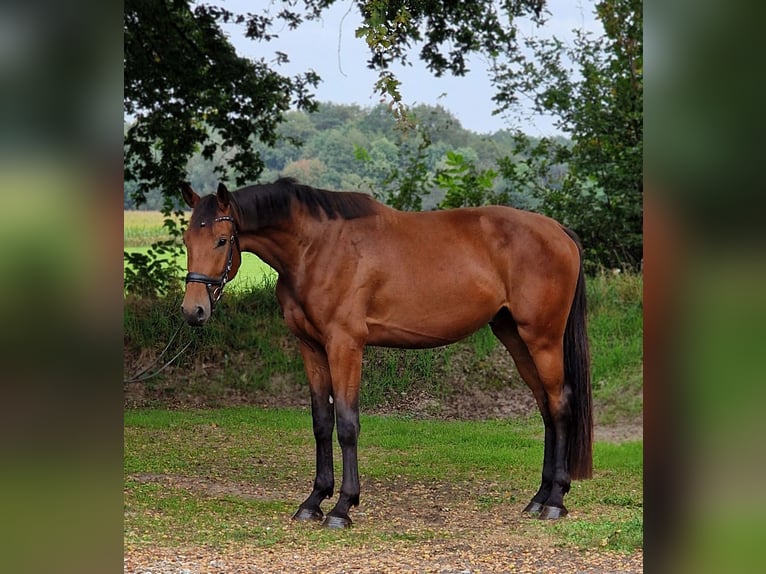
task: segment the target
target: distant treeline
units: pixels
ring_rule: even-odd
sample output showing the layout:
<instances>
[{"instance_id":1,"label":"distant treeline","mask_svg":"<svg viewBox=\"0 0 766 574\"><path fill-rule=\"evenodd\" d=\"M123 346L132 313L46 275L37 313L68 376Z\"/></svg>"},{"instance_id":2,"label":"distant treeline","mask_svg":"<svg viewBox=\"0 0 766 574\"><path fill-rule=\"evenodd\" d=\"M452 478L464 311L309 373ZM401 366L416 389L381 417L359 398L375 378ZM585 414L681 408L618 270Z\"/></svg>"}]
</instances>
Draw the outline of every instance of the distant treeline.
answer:
<instances>
[{"instance_id":1,"label":"distant treeline","mask_svg":"<svg viewBox=\"0 0 766 574\"><path fill-rule=\"evenodd\" d=\"M444 199L446 191L433 182L438 171L449 167L448 153L460 155L465 165L470 165L478 172L499 172L491 185L504 202L520 207L533 207L537 200L522 189L514 189L512 184L504 178L499 167L499 160L513 158L516 152L513 133L508 130L500 130L491 134L478 134L462 127L458 119L443 107L422 105L413 108L412 112L417 121L417 128L401 129L387 106L383 104L368 108L355 105L323 103L315 113L289 111L279 129L280 140L275 147L257 144L264 166L259 182L269 182L281 176L293 177L306 184L333 190L361 191L381 196L417 163L422 172L419 176L423 184L422 209L433 209ZM219 154L213 161L206 160L197 152L188 164L187 173L192 186L201 193L213 192L221 176L213 170L217 165L226 164L226 157ZM125 182L124 209L161 209L164 201L159 190L154 190L139 207L135 204L130 194L135 183Z\"/></svg>"}]
</instances>

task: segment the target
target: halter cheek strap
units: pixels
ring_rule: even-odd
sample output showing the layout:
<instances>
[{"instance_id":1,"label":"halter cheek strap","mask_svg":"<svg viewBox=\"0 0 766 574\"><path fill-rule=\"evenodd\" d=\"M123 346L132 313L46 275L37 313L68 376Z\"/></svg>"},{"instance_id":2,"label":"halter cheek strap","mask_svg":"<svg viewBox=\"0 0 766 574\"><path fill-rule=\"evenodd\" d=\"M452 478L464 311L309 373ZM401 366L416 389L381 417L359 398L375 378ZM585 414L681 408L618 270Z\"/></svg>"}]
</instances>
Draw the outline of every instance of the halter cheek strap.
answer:
<instances>
[{"instance_id":1,"label":"halter cheek strap","mask_svg":"<svg viewBox=\"0 0 766 574\"><path fill-rule=\"evenodd\" d=\"M235 221L231 216L223 216L215 219L214 222L227 221L232 222L232 234L229 240L229 247L226 265L220 277L216 278L204 274L193 272L186 273L185 283L200 283L205 284L211 306L211 312L215 305L221 298L223 294L224 287L227 282L229 273L232 267L234 248L235 243L237 250L241 252L239 245Z\"/></svg>"}]
</instances>

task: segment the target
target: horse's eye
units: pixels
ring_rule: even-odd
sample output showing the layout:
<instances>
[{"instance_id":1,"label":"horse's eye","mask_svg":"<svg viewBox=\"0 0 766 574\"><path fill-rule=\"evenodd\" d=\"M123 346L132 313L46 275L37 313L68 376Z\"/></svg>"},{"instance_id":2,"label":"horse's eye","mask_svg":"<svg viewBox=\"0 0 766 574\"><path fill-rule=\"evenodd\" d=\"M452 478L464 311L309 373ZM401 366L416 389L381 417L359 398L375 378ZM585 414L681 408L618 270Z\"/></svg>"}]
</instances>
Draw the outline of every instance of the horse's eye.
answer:
<instances>
[{"instance_id":1,"label":"horse's eye","mask_svg":"<svg viewBox=\"0 0 766 574\"><path fill-rule=\"evenodd\" d=\"M219 238L217 243L217 247L220 247L225 245L227 241L226 238L220 237L222 238Z\"/></svg>"}]
</instances>

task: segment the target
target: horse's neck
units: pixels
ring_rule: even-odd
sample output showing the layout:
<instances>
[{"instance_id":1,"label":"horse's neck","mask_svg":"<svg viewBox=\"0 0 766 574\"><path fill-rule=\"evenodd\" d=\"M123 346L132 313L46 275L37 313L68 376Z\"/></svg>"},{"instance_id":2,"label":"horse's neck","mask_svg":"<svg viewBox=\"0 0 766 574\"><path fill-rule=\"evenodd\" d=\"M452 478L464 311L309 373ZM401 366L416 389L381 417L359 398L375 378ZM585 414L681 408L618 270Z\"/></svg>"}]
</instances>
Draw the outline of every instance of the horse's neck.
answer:
<instances>
[{"instance_id":1,"label":"horse's neck","mask_svg":"<svg viewBox=\"0 0 766 574\"><path fill-rule=\"evenodd\" d=\"M251 232L245 232L240 235L240 243L242 250L252 252L283 276L293 275L297 270L302 254L313 241L315 225L311 222L306 225L292 224L288 223Z\"/></svg>"}]
</instances>

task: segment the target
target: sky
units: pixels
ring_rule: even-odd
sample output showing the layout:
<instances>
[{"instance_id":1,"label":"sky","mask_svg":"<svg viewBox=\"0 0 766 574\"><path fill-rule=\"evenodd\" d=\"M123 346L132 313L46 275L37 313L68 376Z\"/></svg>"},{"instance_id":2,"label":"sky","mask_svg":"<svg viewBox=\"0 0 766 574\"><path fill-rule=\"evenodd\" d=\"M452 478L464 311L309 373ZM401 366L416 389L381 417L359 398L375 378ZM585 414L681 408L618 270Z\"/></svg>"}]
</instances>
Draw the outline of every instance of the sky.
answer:
<instances>
[{"instance_id":1,"label":"sky","mask_svg":"<svg viewBox=\"0 0 766 574\"><path fill-rule=\"evenodd\" d=\"M277 68L283 75L294 75L312 69L323 78L316 92L317 100L371 107L381 101L373 86L378 78L377 72L367 68L368 50L364 40L355 38L355 31L362 21L359 11L351 0L339 0L325 12L321 20L305 22L296 30L276 30L279 37L269 42L256 42L244 37L238 26L224 27L240 56L271 61L276 51L285 52L291 61ZM492 114L494 104L491 99L494 92L489 79L486 61L480 56L473 54L469 60L470 71L466 76L457 78L450 76L435 78L413 52L410 58L412 67L391 67L402 83L401 90L404 103L408 105L418 104L441 105L457 117L463 127L478 133L490 133L507 128L520 128L530 135L538 136L558 134L550 118L528 118L512 119ZM598 32L602 29L594 14L595 0L547 0L551 15L545 27L546 32L563 40L572 39L572 29L579 28ZM259 12L268 7L274 15L279 9L279 2L264 0L227 0L220 3L236 13ZM522 27L521 32L531 36L535 31L531 23Z\"/></svg>"}]
</instances>

